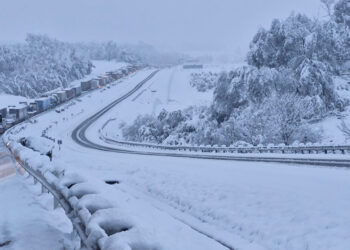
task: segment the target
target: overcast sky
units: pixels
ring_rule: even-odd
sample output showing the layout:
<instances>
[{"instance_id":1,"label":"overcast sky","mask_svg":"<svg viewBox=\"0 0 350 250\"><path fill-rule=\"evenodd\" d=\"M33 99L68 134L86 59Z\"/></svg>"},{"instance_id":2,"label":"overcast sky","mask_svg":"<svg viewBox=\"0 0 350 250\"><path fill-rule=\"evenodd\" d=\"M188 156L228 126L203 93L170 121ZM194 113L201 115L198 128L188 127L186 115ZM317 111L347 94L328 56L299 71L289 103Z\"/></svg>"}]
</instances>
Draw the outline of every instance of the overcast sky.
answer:
<instances>
[{"instance_id":1,"label":"overcast sky","mask_svg":"<svg viewBox=\"0 0 350 250\"><path fill-rule=\"evenodd\" d=\"M142 41L157 46L158 48L182 51L212 52L231 51L241 48L242 52L246 50L252 37L259 27L268 27L273 17L285 18L293 11L305 13L312 17L317 17L321 11L319 0L171 0L44 0L1 0L0 13L0 40L5 42L12 41L23 41L27 32L47 34L58 39L68 41L94 41L113 40L123 43L131 42L136 43Z\"/></svg>"}]
</instances>

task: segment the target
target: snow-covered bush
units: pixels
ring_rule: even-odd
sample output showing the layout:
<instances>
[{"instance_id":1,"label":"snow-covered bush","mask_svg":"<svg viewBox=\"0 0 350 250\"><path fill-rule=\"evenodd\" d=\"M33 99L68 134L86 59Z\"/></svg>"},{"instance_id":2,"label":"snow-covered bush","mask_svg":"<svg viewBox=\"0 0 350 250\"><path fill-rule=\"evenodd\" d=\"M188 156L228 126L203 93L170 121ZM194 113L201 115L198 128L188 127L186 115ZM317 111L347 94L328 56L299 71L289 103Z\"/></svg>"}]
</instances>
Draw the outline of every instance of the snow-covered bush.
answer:
<instances>
[{"instance_id":1,"label":"snow-covered bush","mask_svg":"<svg viewBox=\"0 0 350 250\"><path fill-rule=\"evenodd\" d=\"M125 139L133 141L139 141L155 143L160 143L164 141L168 137L172 131L176 129L180 123L186 119L182 111L181 110L170 112L164 110L159 113L158 117L154 117L149 115L139 116L137 118L131 126L127 126L123 128L123 135ZM193 129L190 127L184 127L183 129L184 131Z\"/></svg>"},{"instance_id":2,"label":"snow-covered bush","mask_svg":"<svg viewBox=\"0 0 350 250\"><path fill-rule=\"evenodd\" d=\"M190 84L191 86L196 88L199 92L205 92L208 90L213 89L216 85L218 77L218 75L217 73L207 72L201 72L199 73L192 73L191 75Z\"/></svg>"}]
</instances>

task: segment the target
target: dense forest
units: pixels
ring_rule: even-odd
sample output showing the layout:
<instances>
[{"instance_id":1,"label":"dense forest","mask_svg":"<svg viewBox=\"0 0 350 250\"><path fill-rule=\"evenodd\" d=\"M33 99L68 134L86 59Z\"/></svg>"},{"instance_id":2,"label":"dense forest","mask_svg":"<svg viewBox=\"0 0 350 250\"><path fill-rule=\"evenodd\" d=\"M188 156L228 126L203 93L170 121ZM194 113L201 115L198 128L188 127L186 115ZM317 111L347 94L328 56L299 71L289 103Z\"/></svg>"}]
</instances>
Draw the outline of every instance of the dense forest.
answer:
<instances>
[{"instance_id":1,"label":"dense forest","mask_svg":"<svg viewBox=\"0 0 350 250\"><path fill-rule=\"evenodd\" d=\"M55 40L43 35L38 35L28 34L24 44L4 45L0 46L0 92L16 95L20 95L28 97L35 97L44 92L60 87L67 87L69 82L78 79L91 72L92 64L88 59L78 55L72 45Z\"/></svg>"},{"instance_id":2,"label":"dense forest","mask_svg":"<svg viewBox=\"0 0 350 250\"><path fill-rule=\"evenodd\" d=\"M238 145L243 143L255 145L272 143L277 144L281 143L285 144L315 142L319 140L318 131L310 129L310 121L323 119L329 112L342 111L349 101L339 97L334 86L334 77L340 75L345 70L344 66L350 59L350 5L348 0L341 0L336 2L329 0L323 0L324 5L330 17L325 20L315 20L301 14L292 14L285 20L274 19L269 29L260 29L252 39L247 57L247 65L224 72L216 77L212 74L204 73L193 75L191 84L201 92L214 87L212 104L208 107L191 107L185 110L170 112L163 110L157 117L148 115L138 117L133 124L123 129L123 134L126 140L173 144Z\"/></svg>"},{"instance_id":3,"label":"dense forest","mask_svg":"<svg viewBox=\"0 0 350 250\"><path fill-rule=\"evenodd\" d=\"M137 64L154 65L171 65L180 62L186 57L180 54L172 54L159 52L152 47L146 44L128 45L119 45L113 41L102 43L73 43L61 42L43 35L28 34L24 43L0 45L0 91L8 94L19 95L33 98L38 96L42 93L61 87L66 88L70 82L82 78L91 72L93 65L91 60L112 60Z\"/></svg>"}]
</instances>

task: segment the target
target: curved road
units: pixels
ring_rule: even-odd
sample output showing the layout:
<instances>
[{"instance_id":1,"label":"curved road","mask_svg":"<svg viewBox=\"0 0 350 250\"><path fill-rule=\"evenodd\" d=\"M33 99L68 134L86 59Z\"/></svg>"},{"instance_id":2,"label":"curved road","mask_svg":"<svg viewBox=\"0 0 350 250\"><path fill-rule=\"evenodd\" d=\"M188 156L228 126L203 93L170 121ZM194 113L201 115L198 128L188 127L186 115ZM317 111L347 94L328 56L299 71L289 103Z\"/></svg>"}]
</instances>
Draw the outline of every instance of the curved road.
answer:
<instances>
[{"instance_id":1,"label":"curved road","mask_svg":"<svg viewBox=\"0 0 350 250\"><path fill-rule=\"evenodd\" d=\"M143 85L160 71L156 70L134 87L131 91L114 101L92 116L85 120L74 129L71 136L74 141L82 146L98 150L121 153L145 155L174 157L193 158L201 159L220 160L245 161L264 162L271 162L289 164L297 164L321 166L342 167L350 167L350 160L342 159L330 159L308 158L286 157L274 157L262 156L256 157L228 155L229 156L208 154L186 154L174 152L154 152L150 151L134 150L123 148L112 147L98 144L86 138L86 130L96 121L107 112L139 90ZM117 144L119 142L108 139L107 142Z\"/></svg>"}]
</instances>

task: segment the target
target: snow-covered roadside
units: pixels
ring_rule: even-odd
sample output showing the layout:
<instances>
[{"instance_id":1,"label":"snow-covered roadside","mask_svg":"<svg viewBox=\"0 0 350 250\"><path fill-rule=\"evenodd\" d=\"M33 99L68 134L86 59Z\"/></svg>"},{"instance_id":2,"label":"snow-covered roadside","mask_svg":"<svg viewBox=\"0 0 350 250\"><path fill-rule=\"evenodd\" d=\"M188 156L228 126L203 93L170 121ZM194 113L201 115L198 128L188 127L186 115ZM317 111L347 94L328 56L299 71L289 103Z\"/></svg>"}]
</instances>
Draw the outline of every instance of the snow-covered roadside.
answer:
<instances>
[{"instance_id":1,"label":"snow-covered roadside","mask_svg":"<svg viewBox=\"0 0 350 250\"><path fill-rule=\"evenodd\" d=\"M32 250L53 249L61 250L65 246L70 246L71 242L71 238L70 233L72 229L71 223L66 217L63 210L60 208L53 210L52 206L53 202L51 196L47 194L40 194L40 185L34 185L31 178L28 179L22 176L17 175L4 179L0 180L0 244L5 243L7 244L0 249L19 250L28 249Z\"/></svg>"},{"instance_id":2,"label":"snow-covered roadside","mask_svg":"<svg viewBox=\"0 0 350 250\"><path fill-rule=\"evenodd\" d=\"M324 250L328 249L345 250L350 245L348 228L350 224L347 214L349 209L350 171L343 169L319 168L304 166L297 167L285 164L253 163L245 162L202 160L120 154L96 151L78 146L70 138L71 131L83 120L119 96L124 90L120 87L130 84L129 88L136 83L129 79L115 88L101 92L97 91L66 109L63 114L49 113L37 118L38 124L26 124L27 128L17 136L40 136L42 130L52 125L48 132L51 137L63 139L63 150L54 152L54 164L64 167L68 173L78 173L84 177L96 180L116 179L120 182L114 189L121 188L129 198L131 188L138 198L157 208L158 204L153 203L153 199L164 204L163 211L173 217L173 213L167 206L175 209L177 216L193 225L203 228L200 223L204 223L215 237L229 241L238 236L244 243L233 240L236 249L252 249L257 245L264 249L275 250L286 249L290 250L311 249ZM162 221L149 216L154 220L148 220L156 230L162 230L171 219ZM172 231L163 238L166 247L168 238L179 239L180 234ZM136 112L127 105L116 106L116 110L124 109L125 113ZM91 137L97 138L99 126L89 131ZM112 197L120 191L110 190L106 196ZM143 206L136 204L133 212L137 213ZM95 105L85 108L93 99ZM101 120L110 118L111 111ZM188 245L180 249L193 249ZM201 249L214 249L209 245ZM169 249L178 249L176 244ZM148 208L141 216L148 213Z\"/></svg>"},{"instance_id":3,"label":"snow-covered roadside","mask_svg":"<svg viewBox=\"0 0 350 250\"><path fill-rule=\"evenodd\" d=\"M66 171L66 175L77 173L89 181L89 191L92 187L99 195L103 195L110 202L114 204L110 216L118 217L123 221L113 221L113 223L130 225L131 229L124 233L113 236L114 240L110 239L102 243L107 249L115 249L116 244L128 242L133 246L138 245L145 249L226 249L215 241L193 230L188 226L174 219L166 213L163 213L151 206L147 202L134 198L129 194L124 192L117 188L112 190L105 187L99 188L101 184L106 185L99 178L80 171L75 171L74 166L65 163L61 165L60 159L67 153L63 148L62 151L54 151L54 162L56 166L65 166ZM72 124L67 121L71 120L74 122L75 118L82 118L74 114L77 110L81 116L85 114L77 104L67 106L63 113L64 117L61 123L58 117L62 118L62 113L48 113L42 116L36 118L39 122L37 123L39 130L36 129L30 136L39 136L41 131L49 125L62 125L71 128ZM124 94L152 71L146 70L135 75L121 84L112 87L103 91L104 97L98 92L91 93L91 97L102 98L95 108L102 108L98 106L107 105L110 97L112 99L116 98L114 90L118 90L117 96ZM102 211L100 216L90 218L106 224L103 214L109 211ZM90 98L87 96L81 98L80 103L90 102ZM73 160L76 150L72 150L67 159ZM25 129L15 136L19 137L30 131ZM46 115L52 118L44 122L40 123ZM28 129L34 125L27 122L24 126ZM67 143L66 137L64 140L64 148L69 147ZM87 188L77 185L78 190ZM66 130L64 130L64 135L66 134ZM90 157L94 154L88 154ZM81 159L86 157L77 157ZM56 130L50 129L51 132ZM105 180L110 178L106 177Z\"/></svg>"}]
</instances>

